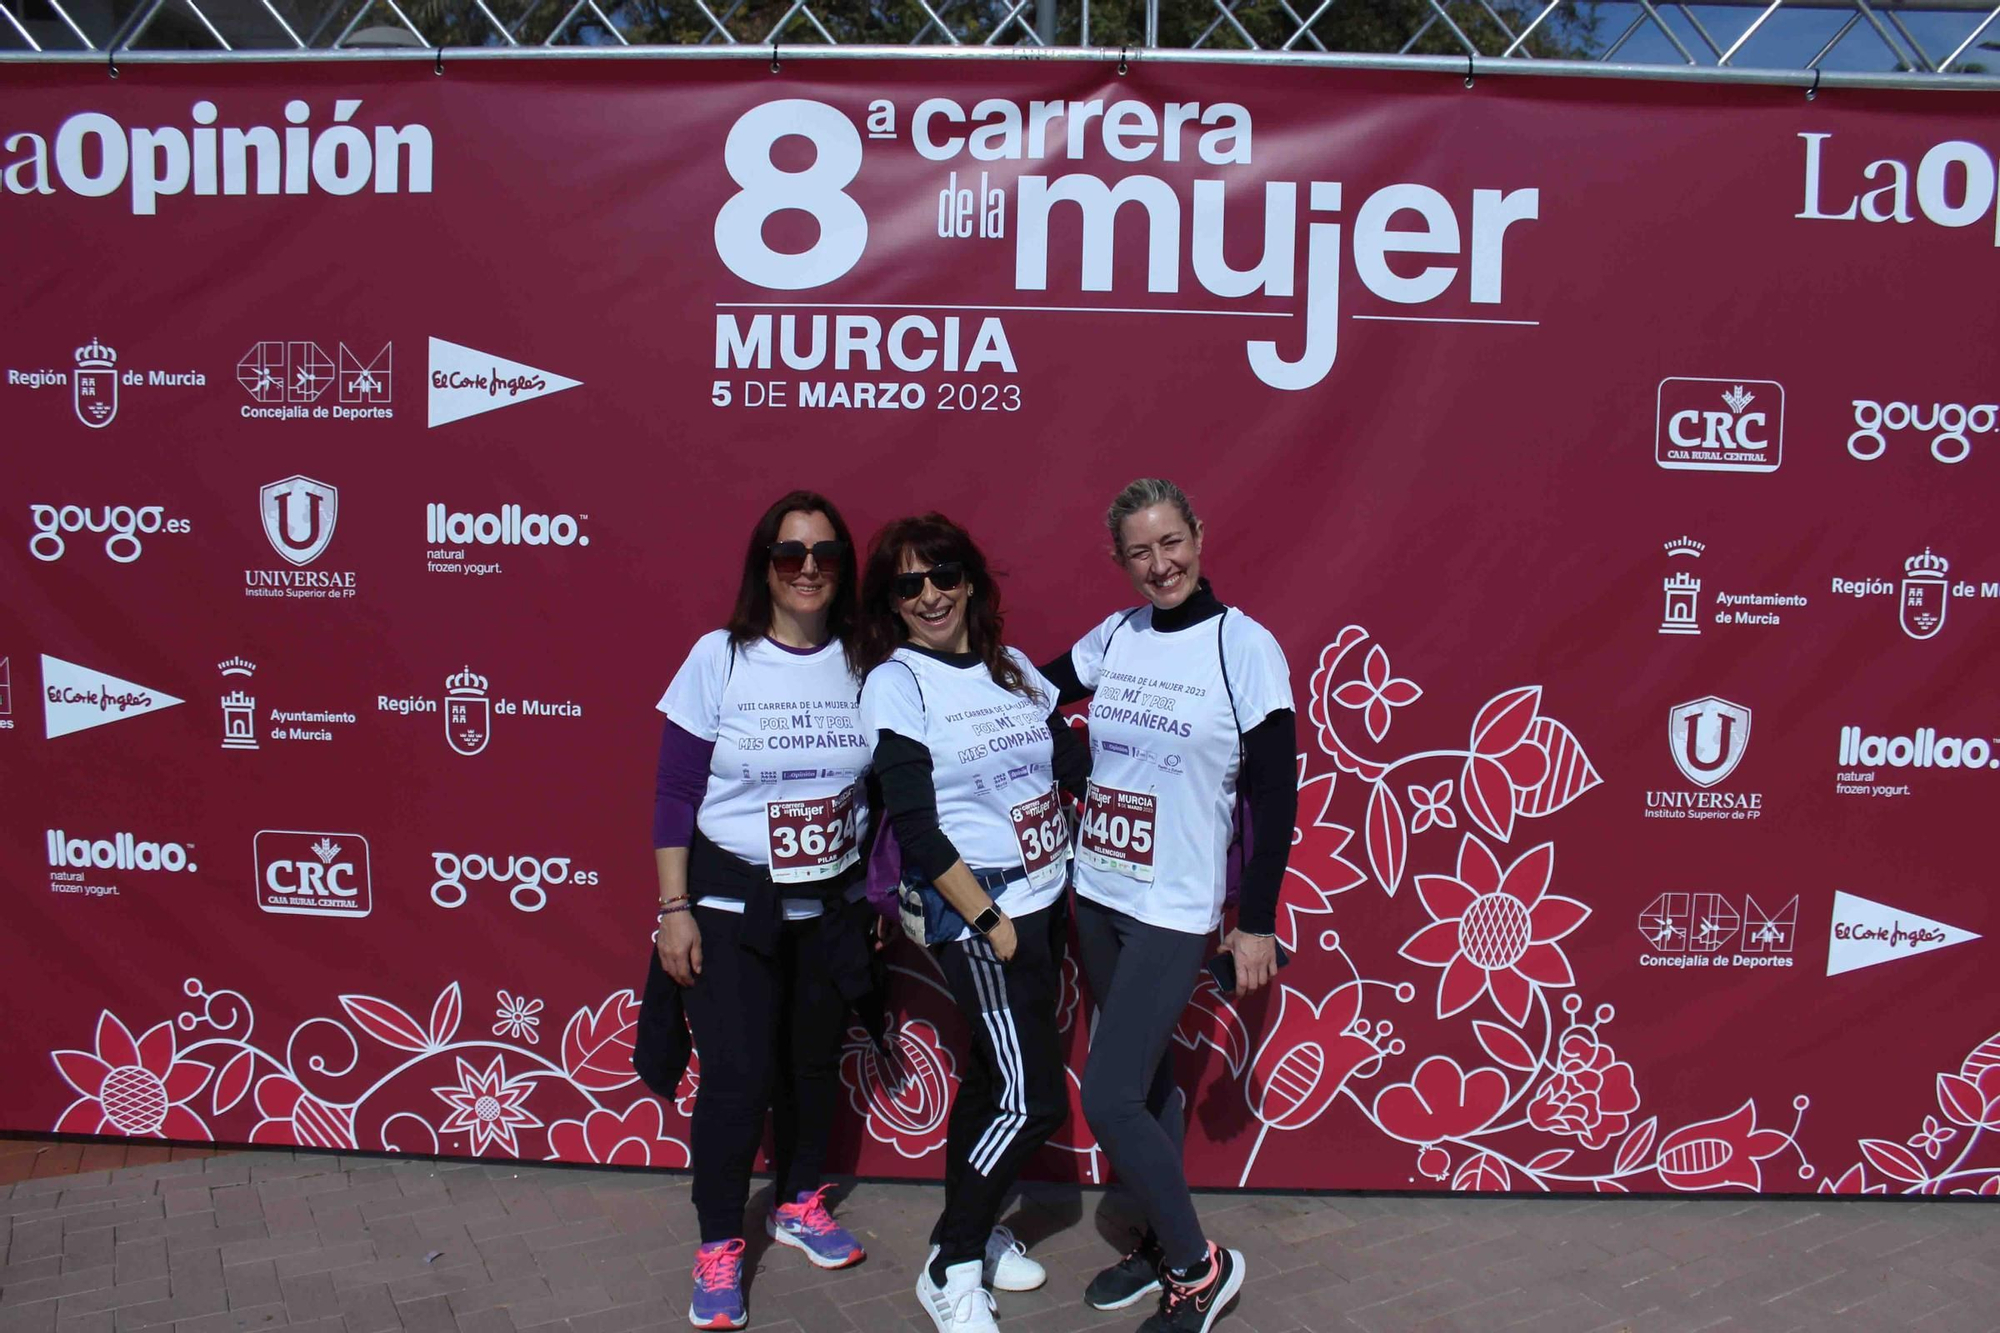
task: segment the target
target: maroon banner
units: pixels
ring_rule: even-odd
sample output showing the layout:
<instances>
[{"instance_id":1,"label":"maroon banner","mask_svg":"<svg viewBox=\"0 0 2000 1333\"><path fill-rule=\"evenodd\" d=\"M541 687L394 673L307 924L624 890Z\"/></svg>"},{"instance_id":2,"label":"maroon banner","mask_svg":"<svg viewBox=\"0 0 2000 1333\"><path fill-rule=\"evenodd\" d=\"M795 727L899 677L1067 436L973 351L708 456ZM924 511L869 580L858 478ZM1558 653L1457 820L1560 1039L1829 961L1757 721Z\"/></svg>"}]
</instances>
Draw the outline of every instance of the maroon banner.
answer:
<instances>
[{"instance_id":1,"label":"maroon banner","mask_svg":"<svg viewBox=\"0 0 2000 1333\"><path fill-rule=\"evenodd\" d=\"M12 1129L682 1166L697 1065L671 1105L647 1096L628 1063L655 899L647 833L660 692L697 636L723 621L747 529L771 497L799 485L829 492L860 530L929 507L967 522L1004 572L1008 640L1046 661L1134 594L1106 553L1104 506L1135 475L1172 476L1194 497L1217 591L1274 630L1290 661L1304 753L1279 937L1299 957L1267 991L1238 1000L1203 982L1175 1035L1197 1183L1292 1188L2000 1192L2000 922L1982 828L2000 791L2000 451L1994 102L1973 96L1382 74L1271 67L829 61L601 63L393 64L14 67L0 127L0 223L14 267L0 343L8 450L0 550L0 758L6 777L0 1123ZM894 1092L857 1028L845 1049L837 1166L871 1174L936 1173L966 1031L927 955L895 954L899 1040L916 1074ZM1094 1182L1108 1169L1078 1112L1034 1170ZM1080 1071L1091 1009L1071 964L1061 1017Z\"/></svg>"}]
</instances>

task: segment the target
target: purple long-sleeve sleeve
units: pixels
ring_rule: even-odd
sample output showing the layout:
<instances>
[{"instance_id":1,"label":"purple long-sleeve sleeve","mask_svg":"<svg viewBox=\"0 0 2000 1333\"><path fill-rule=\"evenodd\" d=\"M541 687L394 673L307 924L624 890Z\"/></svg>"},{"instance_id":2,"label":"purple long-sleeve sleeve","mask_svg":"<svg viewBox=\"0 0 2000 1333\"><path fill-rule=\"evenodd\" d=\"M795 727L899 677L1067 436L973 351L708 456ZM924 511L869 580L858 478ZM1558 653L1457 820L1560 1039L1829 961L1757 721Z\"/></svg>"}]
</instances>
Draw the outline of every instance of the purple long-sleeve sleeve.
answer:
<instances>
[{"instance_id":1,"label":"purple long-sleeve sleeve","mask_svg":"<svg viewBox=\"0 0 2000 1333\"><path fill-rule=\"evenodd\" d=\"M696 812L705 792L715 742L703 740L668 720L664 725L657 769L653 835L655 848L689 847L695 825Z\"/></svg>"}]
</instances>

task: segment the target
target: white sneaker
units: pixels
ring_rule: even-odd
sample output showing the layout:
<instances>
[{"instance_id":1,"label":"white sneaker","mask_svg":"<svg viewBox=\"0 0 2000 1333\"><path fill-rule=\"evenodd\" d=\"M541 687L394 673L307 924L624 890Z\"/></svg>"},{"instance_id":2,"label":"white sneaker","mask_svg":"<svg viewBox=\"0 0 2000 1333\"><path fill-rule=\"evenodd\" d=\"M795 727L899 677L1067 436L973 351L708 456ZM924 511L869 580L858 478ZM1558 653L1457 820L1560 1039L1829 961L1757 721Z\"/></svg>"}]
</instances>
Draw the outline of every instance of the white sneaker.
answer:
<instances>
[{"instance_id":1,"label":"white sneaker","mask_svg":"<svg viewBox=\"0 0 2000 1333\"><path fill-rule=\"evenodd\" d=\"M1047 1282L1047 1273L1043 1266L1026 1255L1025 1248L1005 1226L995 1226L988 1237L982 1274L987 1284L998 1290L1020 1292L1035 1290Z\"/></svg>"},{"instance_id":2,"label":"white sneaker","mask_svg":"<svg viewBox=\"0 0 2000 1333\"><path fill-rule=\"evenodd\" d=\"M998 1333L998 1326L992 1316L994 1305L992 1295L982 1286L980 1262L967 1261L947 1267L945 1284L941 1289L931 1280L928 1263L921 1269L916 1286L917 1295L940 1333Z\"/></svg>"}]
</instances>

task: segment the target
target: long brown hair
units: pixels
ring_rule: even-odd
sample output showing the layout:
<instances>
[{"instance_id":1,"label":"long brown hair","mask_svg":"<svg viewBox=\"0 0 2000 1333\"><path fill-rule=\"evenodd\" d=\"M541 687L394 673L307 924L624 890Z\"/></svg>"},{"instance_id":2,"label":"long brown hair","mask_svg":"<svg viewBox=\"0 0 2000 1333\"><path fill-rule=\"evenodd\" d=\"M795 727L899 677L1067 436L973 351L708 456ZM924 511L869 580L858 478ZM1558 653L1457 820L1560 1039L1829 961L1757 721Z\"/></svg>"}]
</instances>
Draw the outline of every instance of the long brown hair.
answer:
<instances>
[{"instance_id":1,"label":"long brown hair","mask_svg":"<svg viewBox=\"0 0 2000 1333\"><path fill-rule=\"evenodd\" d=\"M827 627L830 637L840 641L850 669L858 677L864 674L856 658L855 637L858 574L856 556L850 531L836 507L823 494L797 489L773 502L752 530L745 553L742 576L735 605L726 627L732 643L740 649L768 634L772 617L772 599L768 582L770 548L776 541L785 516L795 512L824 514L837 539L848 547L835 573L837 581L830 604Z\"/></svg>"},{"instance_id":2,"label":"long brown hair","mask_svg":"<svg viewBox=\"0 0 2000 1333\"><path fill-rule=\"evenodd\" d=\"M965 613L969 648L984 664L992 680L1006 690L1030 698L1037 697L1018 664L1006 650L1000 589L982 552L965 529L940 513L933 512L892 521L873 537L862 577L861 601L854 639L855 667L864 675L909 640L890 586L908 551L927 567L952 561L961 564L970 587Z\"/></svg>"}]
</instances>

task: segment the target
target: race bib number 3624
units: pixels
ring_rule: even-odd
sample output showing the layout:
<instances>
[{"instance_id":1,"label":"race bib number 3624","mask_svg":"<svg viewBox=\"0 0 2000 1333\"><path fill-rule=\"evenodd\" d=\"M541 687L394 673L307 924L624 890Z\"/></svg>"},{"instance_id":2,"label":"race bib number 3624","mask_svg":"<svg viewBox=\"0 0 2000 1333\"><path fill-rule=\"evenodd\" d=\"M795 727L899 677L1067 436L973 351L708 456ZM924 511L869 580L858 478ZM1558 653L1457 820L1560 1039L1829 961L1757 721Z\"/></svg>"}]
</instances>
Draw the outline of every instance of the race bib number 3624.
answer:
<instances>
[{"instance_id":1,"label":"race bib number 3624","mask_svg":"<svg viewBox=\"0 0 2000 1333\"><path fill-rule=\"evenodd\" d=\"M767 803L768 862L772 879L781 884L810 882L833 877L854 864L858 858L856 828L855 788L850 787L835 796Z\"/></svg>"},{"instance_id":2,"label":"race bib number 3624","mask_svg":"<svg viewBox=\"0 0 2000 1333\"><path fill-rule=\"evenodd\" d=\"M1079 851L1081 859L1092 868L1150 882L1154 877L1155 829L1157 798L1152 794L1101 786L1094 783L1089 787L1082 821Z\"/></svg>"}]
</instances>

